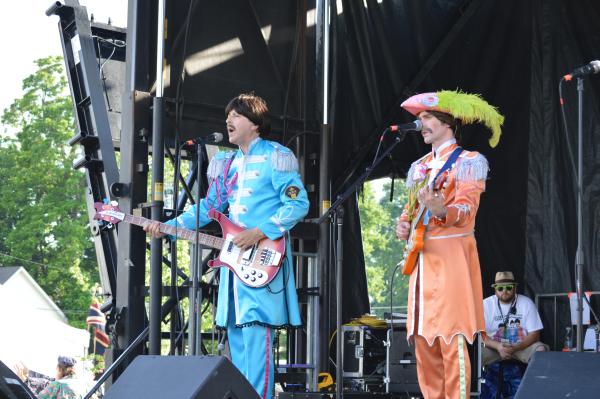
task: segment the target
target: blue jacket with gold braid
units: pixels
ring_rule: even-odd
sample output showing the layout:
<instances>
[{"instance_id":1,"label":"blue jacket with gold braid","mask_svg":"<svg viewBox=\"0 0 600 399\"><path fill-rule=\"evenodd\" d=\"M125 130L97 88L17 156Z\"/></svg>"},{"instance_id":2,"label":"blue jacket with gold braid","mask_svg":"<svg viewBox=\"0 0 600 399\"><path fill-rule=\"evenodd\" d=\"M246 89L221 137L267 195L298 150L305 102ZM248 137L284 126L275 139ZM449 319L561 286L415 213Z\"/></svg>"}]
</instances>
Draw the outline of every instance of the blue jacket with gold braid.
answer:
<instances>
[{"instance_id":1,"label":"blue jacket with gold braid","mask_svg":"<svg viewBox=\"0 0 600 399\"><path fill-rule=\"evenodd\" d=\"M307 214L309 207L307 194L298 172L298 163L293 153L287 148L277 143L265 140L258 137L250 145L246 155L241 150L226 152L218 152L210 162L207 172L211 184L206 197L200 201L200 225L204 226L211 221L206 214L211 207L222 212L229 206L229 218L240 227L251 228L257 227L270 239L276 239L284 235ZM226 268L221 268L216 323L218 327L227 327L229 306L234 306L236 327L257 324L274 327L301 325L295 282L292 266L290 243L288 239L285 259L282 267L274 279L266 287L252 288L245 285L231 272ZM196 220L196 204L185 213L166 223L174 227L176 223L190 229L194 229Z\"/></svg>"}]
</instances>

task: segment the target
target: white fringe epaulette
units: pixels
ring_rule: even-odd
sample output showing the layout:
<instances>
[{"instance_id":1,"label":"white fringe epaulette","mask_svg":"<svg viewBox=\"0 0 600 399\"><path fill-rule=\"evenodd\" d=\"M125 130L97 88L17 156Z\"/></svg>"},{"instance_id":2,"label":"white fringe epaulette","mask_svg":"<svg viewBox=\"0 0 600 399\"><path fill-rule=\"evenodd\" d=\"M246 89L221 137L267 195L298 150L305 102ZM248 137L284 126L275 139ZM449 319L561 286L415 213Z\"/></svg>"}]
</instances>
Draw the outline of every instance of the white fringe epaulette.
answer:
<instances>
[{"instance_id":1,"label":"white fringe epaulette","mask_svg":"<svg viewBox=\"0 0 600 399\"><path fill-rule=\"evenodd\" d=\"M271 161L273 169L278 171L285 172L295 172L299 170L298 162L293 152L287 148L278 146L274 150L272 153Z\"/></svg>"},{"instance_id":2,"label":"white fringe epaulette","mask_svg":"<svg viewBox=\"0 0 600 399\"><path fill-rule=\"evenodd\" d=\"M489 169L488 161L482 154L470 152L463 157L461 157L457 167L456 176L457 181L469 181L486 180Z\"/></svg>"},{"instance_id":3,"label":"white fringe epaulette","mask_svg":"<svg viewBox=\"0 0 600 399\"><path fill-rule=\"evenodd\" d=\"M405 185L409 188L413 186L415 183L413 179L414 172L417 165L420 164L427 155L427 154L412 163L407 174Z\"/></svg>"},{"instance_id":4,"label":"white fringe epaulette","mask_svg":"<svg viewBox=\"0 0 600 399\"><path fill-rule=\"evenodd\" d=\"M223 153L217 153L211 160L207 168L207 177L212 180L217 178L223 175L225 166L234 153L233 151Z\"/></svg>"}]
</instances>

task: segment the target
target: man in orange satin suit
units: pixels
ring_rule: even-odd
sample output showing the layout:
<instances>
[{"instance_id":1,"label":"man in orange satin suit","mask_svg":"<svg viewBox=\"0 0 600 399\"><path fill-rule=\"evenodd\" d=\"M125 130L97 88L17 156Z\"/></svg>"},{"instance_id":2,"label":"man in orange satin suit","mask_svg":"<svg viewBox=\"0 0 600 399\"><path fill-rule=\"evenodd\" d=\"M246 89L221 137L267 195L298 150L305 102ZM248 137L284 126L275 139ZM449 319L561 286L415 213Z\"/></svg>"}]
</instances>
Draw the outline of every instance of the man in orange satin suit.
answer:
<instances>
[{"instance_id":1,"label":"man in orange satin suit","mask_svg":"<svg viewBox=\"0 0 600 399\"><path fill-rule=\"evenodd\" d=\"M396 226L397 239L407 240L411 232L411 222L417 217L421 206L426 209L420 222L425 226L424 244L410 275L408 304L407 337L415 345L418 378L422 393L426 399L451 398L467 398L470 393L470 377L471 371L467 343L472 343L478 332L485 332L481 275L474 232L475 220L481 194L484 190L488 169L488 162L482 154L462 149L456 142L457 129L463 124L478 122L485 124L492 132L489 144L493 147L498 143L503 118L496 109L476 95L452 91L441 91L416 95L405 101L401 106L419 118L422 123L421 133L425 143L431 145L431 152L413 163L408 173L406 182L409 189L409 200Z\"/></svg>"}]
</instances>

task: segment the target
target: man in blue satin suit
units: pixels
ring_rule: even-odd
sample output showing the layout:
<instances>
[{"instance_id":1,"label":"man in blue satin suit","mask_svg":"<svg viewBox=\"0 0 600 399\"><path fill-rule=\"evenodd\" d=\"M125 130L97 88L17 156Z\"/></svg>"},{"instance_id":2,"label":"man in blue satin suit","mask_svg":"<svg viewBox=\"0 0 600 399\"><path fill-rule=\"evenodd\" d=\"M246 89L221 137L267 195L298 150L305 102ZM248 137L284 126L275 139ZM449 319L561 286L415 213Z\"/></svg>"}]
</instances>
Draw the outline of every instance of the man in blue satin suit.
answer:
<instances>
[{"instance_id":1,"label":"man in blue satin suit","mask_svg":"<svg viewBox=\"0 0 600 399\"><path fill-rule=\"evenodd\" d=\"M291 150L275 142L264 140L259 136L269 133L270 125L267 106L264 100L254 94L241 94L230 101L225 110L229 142L239 147L237 151L218 152L210 162L207 172L210 184L206 197L199 202L200 225L209 223L208 210L213 209L223 211L229 206L229 216L232 221L245 229L233 237L233 243L240 248L250 247L266 237L272 240L283 236L308 213L309 205L307 194L298 171L298 162ZM216 321L217 327L227 330L232 361L250 382L262 398L271 398L273 390L274 366L272 347L275 329L287 326L300 326L301 322L291 259L291 249L288 239L284 264L274 279L266 287L252 288L242 283L238 277L226 268L221 268ZM193 205L186 213L166 223L191 229L195 228L197 206ZM154 222L143 228L157 238L163 234L158 231L158 223Z\"/></svg>"}]
</instances>

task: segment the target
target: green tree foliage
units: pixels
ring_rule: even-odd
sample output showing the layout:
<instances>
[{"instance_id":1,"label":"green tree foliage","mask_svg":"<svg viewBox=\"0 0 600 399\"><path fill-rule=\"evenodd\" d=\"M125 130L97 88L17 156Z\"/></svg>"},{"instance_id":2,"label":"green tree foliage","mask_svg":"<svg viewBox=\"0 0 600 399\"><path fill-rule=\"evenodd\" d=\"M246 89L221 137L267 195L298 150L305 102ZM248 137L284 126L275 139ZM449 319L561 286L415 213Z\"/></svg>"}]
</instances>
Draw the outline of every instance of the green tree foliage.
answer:
<instances>
[{"instance_id":1,"label":"green tree foliage","mask_svg":"<svg viewBox=\"0 0 600 399\"><path fill-rule=\"evenodd\" d=\"M407 291L408 277L402 275L400 270L395 267L401 259L404 248L404 242L396 239L395 232L396 222L402 211L403 206L407 200L407 191L403 181L395 180L393 199L390 203L391 180L388 180L383 186L381 198L376 198L375 183L371 182L366 183L360 197L359 206L361 218L361 226L363 237L363 245L370 301L372 307L390 307L390 290L393 286L393 306L405 306L407 302ZM384 310L378 310L377 314L382 315ZM392 273L394 275L392 283Z\"/></svg>"},{"instance_id":2,"label":"green tree foliage","mask_svg":"<svg viewBox=\"0 0 600 399\"><path fill-rule=\"evenodd\" d=\"M62 59L57 56L36 60L37 71L23 81L23 96L15 100L2 116L2 123L11 134L0 136L0 264L22 266L26 269L66 314L71 324L83 328L91 297L91 286L99 279L85 208L85 175L80 171L73 171L72 165L77 153L66 143L75 131L72 105L68 93Z\"/></svg>"}]
</instances>

